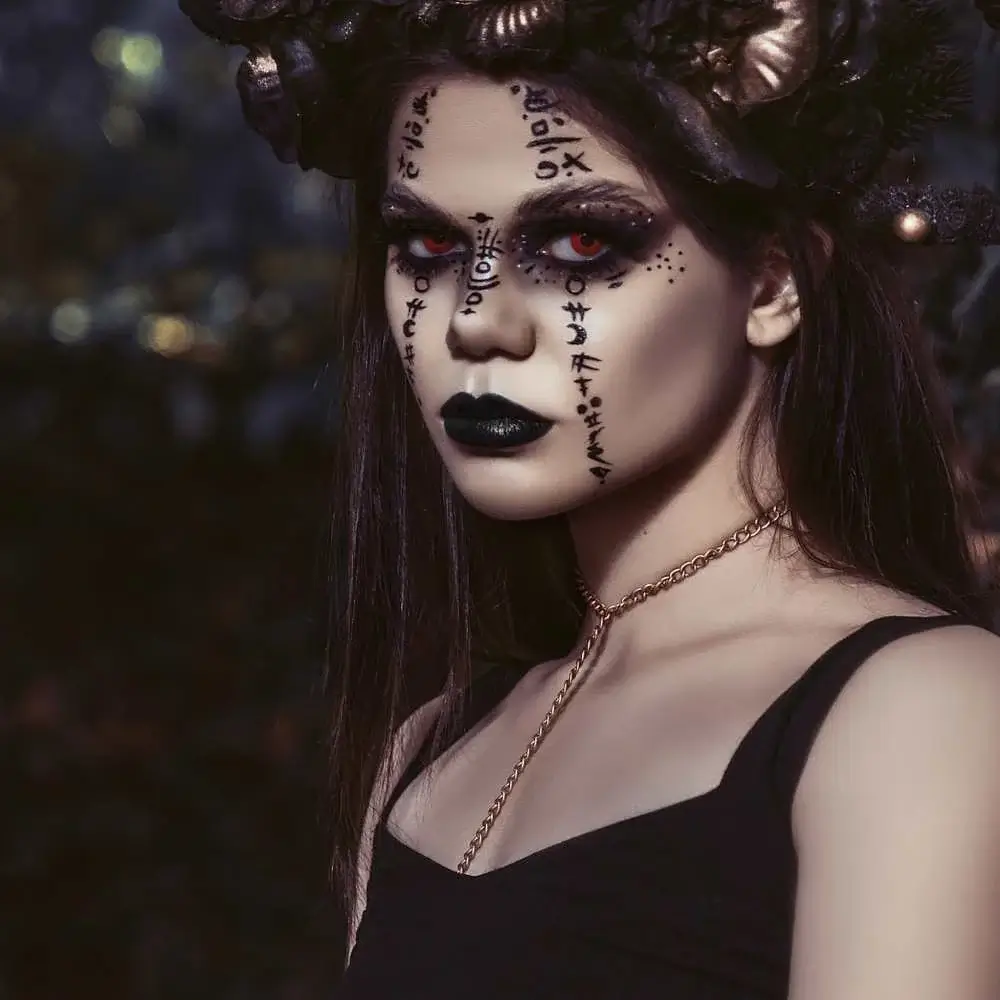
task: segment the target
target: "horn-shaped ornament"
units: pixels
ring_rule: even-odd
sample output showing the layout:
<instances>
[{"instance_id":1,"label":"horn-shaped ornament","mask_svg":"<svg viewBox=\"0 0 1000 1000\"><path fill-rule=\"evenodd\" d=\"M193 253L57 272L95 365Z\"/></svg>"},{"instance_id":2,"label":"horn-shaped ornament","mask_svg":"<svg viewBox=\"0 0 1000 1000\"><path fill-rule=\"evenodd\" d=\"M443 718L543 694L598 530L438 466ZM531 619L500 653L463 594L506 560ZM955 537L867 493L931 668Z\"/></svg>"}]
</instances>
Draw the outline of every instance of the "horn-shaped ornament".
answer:
<instances>
[{"instance_id":1,"label":"horn-shaped ornament","mask_svg":"<svg viewBox=\"0 0 1000 1000\"><path fill-rule=\"evenodd\" d=\"M717 46L702 54L702 59L715 78L710 88L717 97L743 114L760 104L767 103L789 96L805 84L816 68L818 58L820 17L817 0L771 0L772 15L767 25L738 44L729 53Z\"/></svg>"}]
</instances>

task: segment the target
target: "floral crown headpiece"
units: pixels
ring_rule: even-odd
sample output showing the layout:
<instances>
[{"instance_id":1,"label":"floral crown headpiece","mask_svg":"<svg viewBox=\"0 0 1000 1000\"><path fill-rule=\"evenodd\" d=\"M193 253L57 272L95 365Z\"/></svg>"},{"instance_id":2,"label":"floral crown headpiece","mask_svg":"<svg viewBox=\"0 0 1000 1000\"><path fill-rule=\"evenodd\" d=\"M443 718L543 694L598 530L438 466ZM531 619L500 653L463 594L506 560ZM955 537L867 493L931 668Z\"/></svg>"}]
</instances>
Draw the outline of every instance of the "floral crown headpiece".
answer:
<instances>
[{"instance_id":1,"label":"floral crown headpiece","mask_svg":"<svg viewBox=\"0 0 1000 1000\"><path fill-rule=\"evenodd\" d=\"M224 43L248 48L236 78L246 120L269 141L279 159L347 179L358 173L356 92L360 72L388 54L445 47L472 67L557 65L582 51L632 67L705 178L718 184L738 180L762 188L792 191L804 204L850 204L860 224L891 229L906 242L1000 244L1000 200L990 190L877 185L876 176L892 154L910 147L931 127L954 116L970 98L971 62L948 44L954 18L950 0L180 0L181 9L203 32ZM989 26L1000 29L1000 0L975 0Z\"/></svg>"}]
</instances>

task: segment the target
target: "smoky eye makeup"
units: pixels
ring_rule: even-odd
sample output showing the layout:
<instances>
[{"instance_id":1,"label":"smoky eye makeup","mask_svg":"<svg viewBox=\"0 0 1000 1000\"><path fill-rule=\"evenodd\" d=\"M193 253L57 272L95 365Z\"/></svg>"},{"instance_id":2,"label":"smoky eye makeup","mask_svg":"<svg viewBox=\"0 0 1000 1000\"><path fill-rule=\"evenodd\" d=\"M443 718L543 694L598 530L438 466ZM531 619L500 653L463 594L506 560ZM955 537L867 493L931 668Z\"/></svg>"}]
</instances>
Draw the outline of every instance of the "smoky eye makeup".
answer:
<instances>
[{"instance_id":1,"label":"smoky eye makeup","mask_svg":"<svg viewBox=\"0 0 1000 1000\"><path fill-rule=\"evenodd\" d=\"M597 277L621 271L650 257L669 227L669 219L634 203L603 202L599 204L581 203L562 210L524 216L509 244L519 268L543 262L548 273ZM447 220L434 214L393 210L383 218L383 238L391 253L391 263L404 275L433 277L458 264L463 265L471 259L473 240Z\"/></svg>"},{"instance_id":2,"label":"smoky eye makeup","mask_svg":"<svg viewBox=\"0 0 1000 1000\"><path fill-rule=\"evenodd\" d=\"M665 234L666 226L654 213L620 209L605 205L601 211L582 211L557 213L548 218L538 218L525 223L518 234L515 244L519 262L529 263L542 259L550 268L561 269L569 273L600 275L605 269L611 274L633 263L640 263L650 256Z\"/></svg>"}]
</instances>

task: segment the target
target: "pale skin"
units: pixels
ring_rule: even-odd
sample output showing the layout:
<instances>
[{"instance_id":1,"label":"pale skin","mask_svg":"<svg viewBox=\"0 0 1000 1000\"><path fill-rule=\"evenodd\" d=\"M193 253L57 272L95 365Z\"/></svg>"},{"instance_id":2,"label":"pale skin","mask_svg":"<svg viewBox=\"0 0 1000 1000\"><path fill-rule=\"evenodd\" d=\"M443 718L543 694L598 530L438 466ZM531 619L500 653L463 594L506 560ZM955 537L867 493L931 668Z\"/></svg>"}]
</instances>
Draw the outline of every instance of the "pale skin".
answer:
<instances>
[{"instance_id":1,"label":"pale skin","mask_svg":"<svg viewBox=\"0 0 1000 1000\"><path fill-rule=\"evenodd\" d=\"M402 136L411 99L435 87L415 177L397 174L398 148L389 149L389 179L457 224L447 241L437 231L406 245L412 253L453 255L457 262L420 285L421 308L414 312L414 276L397 268L398 246L388 254L385 294L390 325L407 365L430 434L458 488L473 505L499 519L566 515L580 566L595 592L608 604L720 540L752 515L738 487L740 435L766 369L769 348L795 334L799 316L795 288L777 264L753 279L738 275L703 247L648 178L600 136L563 115L577 169L542 177L521 89L472 77L424 83L401 104L393 135ZM793 801L792 824L799 865L790 1000L996 1000L1000 989L1000 779L1000 639L982 630L958 625L899 640L873 656L850 680L818 733ZM615 622L603 655L526 770L466 877L480 877L582 833L704 793L717 785L736 746L755 720L829 646L876 616L940 614L914 597L818 571L788 544L776 556L767 533ZM622 185L657 224L616 288L607 277L586 279L585 350L601 360L589 397L599 392L605 474L594 474L569 357L565 277L538 281L517 240L517 205L540 191L580 180ZM531 670L504 701L403 794L388 821L393 835L452 871L562 682L575 653ZM502 456L471 454L445 436L437 410L457 391L498 392L557 422L545 439ZM432 701L403 726L370 814L361 880L367 879L371 832L386 795L435 715ZM459 260L487 227L505 250L491 257L486 289L469 310L470 268ZM555 232L539 260L552 267L594 246ZM758 471L764 492L778 480L766 448Z\"/></svg>"}]
</instances>

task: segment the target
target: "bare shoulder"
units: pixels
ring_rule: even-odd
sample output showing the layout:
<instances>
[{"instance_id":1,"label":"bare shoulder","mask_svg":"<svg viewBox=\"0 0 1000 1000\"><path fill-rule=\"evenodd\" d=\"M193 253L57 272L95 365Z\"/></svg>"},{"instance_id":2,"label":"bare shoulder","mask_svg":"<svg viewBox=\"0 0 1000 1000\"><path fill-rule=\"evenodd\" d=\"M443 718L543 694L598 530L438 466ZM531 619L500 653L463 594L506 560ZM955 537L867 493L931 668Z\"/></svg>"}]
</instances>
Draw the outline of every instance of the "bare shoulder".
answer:
<instances>
[{"instance_id":1,"label":"bare shoulder","mask_svg":"<svg viewBox=\"0 0 1000 1000\"><path fill-rule=\"evenodd\" d=\"M793 827L799 863L792 970L791 1000L838 1000L869 995L888 1000L991 1000L1000 994L1000 955L992 945L1000 918L1000 799L1000 637L984 629L957 623L901 638L871 656L845 686L820 729L805 766L793 809Z\"/></svg>"},{"instance_id":2,"label":"bare shoulder","mask_svg":"<svg viewBox=\"0 0 1000 1000\"><path fill-rule=\"evenodd\" d=\"M987 747L976 747L974 737L991 735L1000 748L1000 635L966 624L953 624L899 638L875 653L856 671L832 707L819 732L804 769L796 801L795 828L808 835L811 815L823 811L832 794L842 788L848 764L856 788L862 783L873 786L890 777L902 778L907 770L920 770L932 757L938 767L973 762Z\"/></svg>"}]
</instances>

